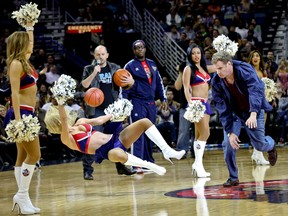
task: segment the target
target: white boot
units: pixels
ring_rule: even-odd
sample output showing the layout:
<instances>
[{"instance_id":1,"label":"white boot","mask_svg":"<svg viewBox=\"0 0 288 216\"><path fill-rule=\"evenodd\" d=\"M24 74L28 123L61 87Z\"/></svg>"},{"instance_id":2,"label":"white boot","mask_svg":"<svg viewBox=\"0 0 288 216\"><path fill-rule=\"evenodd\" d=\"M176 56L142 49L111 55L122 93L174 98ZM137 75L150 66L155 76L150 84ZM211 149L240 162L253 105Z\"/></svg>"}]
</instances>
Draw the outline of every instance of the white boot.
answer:
<instances>
[{"instance_id":1,"label":"white boot","mask_svg":"<svg viewBox=\"0 0 288 216\"><path fill-rule=\"evenodd\" d=\"M202 160L205 148L206 142L207 141L202 141L196 140L193 145L195 156L195 160L192 166L192 173L195 177L202 178L209 177L210 175L210 173L206 172L204 168Z\"/></svg>"},{"instance_id":2,"label":"white boot","mask_svg":"<svg viewBox=\"0 0 288 216\"><path fill-rule=\"evenodd\" d=\"M205 216L209 216L209 212L207 202L205 195L205 185L207 181L210 181L210 178L198 178L197 180L193 182L193 191L196 195L197 196L196 203L196 209L197 215Z\"/></svg>"},{"instance_id":3,"label":"white boot","mask_svg":"<svg viewBox=\"0 0 288 216\"><path fill-rule=\"evenodd\" d=\"M13 200L13 205L12 212L15 208L17 204L18 206L18 213L25 214L35 214L36 212L33 206L29 197L29 193L28 192L30 184L34 171L34 169L35 165L31 165L24 163L23 162L20 172L20 177L17 182L17 176L16 179L17 183L19 183L19 188L18 192L14 195ZM15 177L18 171L18 168L15 172Z\"/></svg>"},{"instance_id":4,"label":"white boot","mask_svg":"<svg viewBox=\"0 0 288 216\"><path fill-rule=\"evenodd\" d=\"M166 169L163 167L157 165L153 163L149 162L145 160L143 160L135 156L128 153L127 152L128 158L127 162L124 163L124 165L128 165L138 167L144 167L151 170L159 175L164 175L166 173Z\"/></svg>"},{"instance_id":5,"label":"white boot","mask_svg":"<svg viewBox=\"0 0 288 216\"><path fill-rule=\"evenodd\" d=\"M160 148L163 154L165 159L169 161L173 164L173 162L169 159L171 158L175 158L179 160L186 154L185 150L177 151L176 151L169 146L164 139L161 134L158 130L155 125L153 125L145 131L145 133L148 137L151 140Z\"/></svg>"},{"instance_id":6,"label":"white boot","mask_svg":"<svg viewBox=\"0 0 288 216\"><path fill-rule=\"evenodd\" d=\"M14 167L14 175L17 183L18 189L18 191L20 186L21 172L21 167ZM31 206L35 211L35 213L40 213L40 208L38 208L34 206L33 205L30 199L29 198L29 202Z\"/></svg>"},{"instance_id":7,"label":"white boot","mask_svg":"<svg viewBox=\"0 0 288 216\"><path fill-rule=\"evenodd\" d=\"M253 154L251 156L252 164L254 159L256 164L257 165L270 165L269 161L267 161L264 157L262 152L257 150L254 147L253 150Z\"/></svg>"}]
</instances>

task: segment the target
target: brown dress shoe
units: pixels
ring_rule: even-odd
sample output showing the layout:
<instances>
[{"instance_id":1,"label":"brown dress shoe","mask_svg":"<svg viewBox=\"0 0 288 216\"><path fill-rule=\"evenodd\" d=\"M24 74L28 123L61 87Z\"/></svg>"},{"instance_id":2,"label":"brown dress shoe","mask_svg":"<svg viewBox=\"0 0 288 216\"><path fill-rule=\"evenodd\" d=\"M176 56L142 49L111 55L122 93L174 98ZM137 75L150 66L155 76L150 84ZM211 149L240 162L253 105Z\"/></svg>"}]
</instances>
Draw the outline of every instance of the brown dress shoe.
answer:
<instances>
[{"instance_id":1,"label":"brown dress shoe","mask_svg":"<svg viewBox=\"0 0 288 216\"><path fill-rule=\"evenodd\" d=\"M276 163L278 155L277 157L277 151L275 147L275 146L274 144L274 148L266 153L268 153L268 159L271 166L274 166Z\"/></svg>"},{"instance_id":2,"label":"brown dress shoe","mask_svg":"<svg viewBox=\"0 0 288 216\"><path fill-rule=\"evenodd\" d=\"M223 185L224 187L228 187L237 186L239 185L239 180L237 179L233 181L230 179L228 179Z\"/></svg>"}]
</instances>

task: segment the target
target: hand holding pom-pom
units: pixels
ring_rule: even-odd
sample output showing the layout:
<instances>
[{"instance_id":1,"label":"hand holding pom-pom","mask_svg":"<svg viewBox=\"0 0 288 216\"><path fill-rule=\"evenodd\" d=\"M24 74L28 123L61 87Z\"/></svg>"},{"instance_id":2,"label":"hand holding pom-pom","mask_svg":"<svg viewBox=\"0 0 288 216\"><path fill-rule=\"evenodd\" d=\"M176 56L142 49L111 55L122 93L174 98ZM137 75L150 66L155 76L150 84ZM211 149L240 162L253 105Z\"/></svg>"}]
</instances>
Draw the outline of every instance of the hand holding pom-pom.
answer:
<instances>
[{"instance_id":1,"label":"hand holding pom-pom","mask_svg":"<svg viewBox=\"0 0 288 216\"><path fill-rule=\"evenodd\" d=\"M229 55L233 57L236 53L238 49L238 43L236 43L230 40L227 36L223 35L219 35L218 37L213 40L213 45L217 52L225 52L229 54Z\"/></svg>"},{"instance_id":2,"label":"hand holding pom-pom","mask_svg":"<svg viewBox=\"0 0 288 216\"><path fill-rule=\"evenodd\" d=\"M271 79L265 77L263 78L262 79L263 83L264 81L265 87L265 96L267 101L270 102L275 99L275 97L277 94L278 93L277 88L275 82Z\"/></svg>"},{"instance_id":3,"label":"hand holding pom-pom","mask_svg":"<svg viewBox=\"0 0 288 216\"><path fill-rule=\"evenodd\" d=\"M126 117L130 116L133 108L133 106L129 100L125 99L120 99L114 102L114 103L109 105L104 111L105 114L112 114L113 116L114 117L110 120L113 121L124 121Z\"/></svg>"},{"instance_id":4,"label":"hand holding pom-pom","mask_svg":"<svg viewBox=\"0 0 288 216\"><path fill-rule=\"evenodd\" d=\"M28 25L26 24L31 23L30 27L31 26L38 22L38 18L40 14L41 11L37 8L38 5L34 3L31 2L28 4L20 6L22 7L18 10L20 11L16 11L12 12L12 18L17 20L18 24L22 26L23 27L27 27Z\"/></svg>"},{"instance_id":5,"label":"hand holding pom-pom","mask_svg":"<svg viewBox=\"0 0 288 216\"><path fill-rule=\"evenodd\" d=\"M53 95L57 101L59 105L63 105L68 99L73 98L76 91L76 84L75 80L71 77L67 75L62 74L56 82L55 80L54 86L50 89Z\"/></svg>"},{"instance_id":6,"label":"hand holding pom-pom","mask_svg":"<svg viewBox=\"0 0 288 216\"><path fill-rule=\"evenodd\" d=\"M32 115L26 116L27 115L22 115L22 119L18 120L13 120L6 126L5 130L7 134L9 142L26 142L33 141L38 134L40 129L40 125L37 117L33 117Z\"/></svg>"},{"instance_id":7,"label":"hand holding pom-pom","mask_svg":"<svg viewBox=\"0 0 288 216\"><path fill-rule=\"evenodd\" d=\"M199 122L204 116L205 110L206 112L206 107L204 106L200 100L192 100L192 101L186 109L185 113L184 114L184 118L191 122Z\"/></svg>"},{"instance_id":8,"label":"hand holding pom-pom","mask_svg":"<svg viewBox=\"0 0 288 216\"><path fill-rule=\"evenodd\" d=\"M69 98L61 97L55 97L56 100L58 105L64 105Z\"/></svg>"}]
</instances>

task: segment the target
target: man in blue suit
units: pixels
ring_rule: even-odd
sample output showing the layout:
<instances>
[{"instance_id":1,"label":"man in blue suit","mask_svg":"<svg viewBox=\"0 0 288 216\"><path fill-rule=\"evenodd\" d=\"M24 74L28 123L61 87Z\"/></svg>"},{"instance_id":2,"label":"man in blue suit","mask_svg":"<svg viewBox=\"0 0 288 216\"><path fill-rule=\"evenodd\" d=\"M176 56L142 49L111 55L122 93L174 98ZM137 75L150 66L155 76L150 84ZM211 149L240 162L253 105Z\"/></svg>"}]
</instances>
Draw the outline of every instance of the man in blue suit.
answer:
<instances>
[{"instance_id":1,"label":"man in blue suit","mask_svg":"<svg viewBox=\"0 0 288 216\"><path fill-rule=\"evenodd\" d=\"M248 136L253 147L259 151L268 152L268 159L271 166L275 166L277 159L277 153L274 140L269 136L265 136L265 129L264 112L272 109L271 105L266 101L264 90L264 84L258 77L253 67L249 64L244 62L233 60L231 56L225 52L216 52L212 58L212 62L217 72L218 76L214 76L212 83L212 96L219 113L221 122L224 129L224 139L223 144L225 161L229 171L229 178L223 185L224 187L239 186L238 169L236 162L236 150L239 149L239 138L241 127L243 126Z\"/></svg>"},{"instance_id":2,"label":"man in blue suit","mask_svg":"<svg viewBox=\"0 0 288 216\"><path fill-rule=\"evenodd\" d=\"M123 67L130 72L133 77L134 81L135 81L133 87L128 90L123 90L122 94L124 99L125 98L129 99L133 105L133 109L131 115L132 123L140 119L145 118L149 118L154 125L156 120L157 109L155 103L155 99L160 99L164 108L167 109L166 97L164 88L161 77L155 62L152 60L145 57L146 50L146 46L144 41L140 40L136 40L132 46L133 51L136 57L130 61ZM144 134L135 142L139 142L142 144L136 144L132 146L131 153L134 155L142 159L150 162L154 162L154 159L152 155L153 149L153 144Z\"/></svg>"}]
</instances>

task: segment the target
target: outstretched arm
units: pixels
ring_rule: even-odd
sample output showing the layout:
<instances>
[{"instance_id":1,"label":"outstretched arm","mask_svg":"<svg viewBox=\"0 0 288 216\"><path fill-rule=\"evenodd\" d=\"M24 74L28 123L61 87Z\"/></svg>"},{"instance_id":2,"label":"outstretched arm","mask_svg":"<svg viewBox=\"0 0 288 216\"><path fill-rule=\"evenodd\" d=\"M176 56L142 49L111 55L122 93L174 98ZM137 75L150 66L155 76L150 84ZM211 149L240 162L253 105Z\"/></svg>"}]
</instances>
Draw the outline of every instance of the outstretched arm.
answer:
<instances>
[{"instance_id":1,"label":"outstretched arm","mask_svg":"<svg viewBox=\"0 0 288 216\"><path fill-rule=\"evenodd\" d=\"M34 28L32 23L27 23L26 28L26 30L29 36L29 40L28 53L29 51L32 55L34 44Z\"/></svg>"},{"instance_id":2,"label":"outstretched arm","mask_svg":"<svg viewBox=\"0 0 288 216\"><path fill-rule=\"evenodd\" d=\"M64 105L58 105L59 113L60 117L61 125L62 128L60 137L63 144L64 144L70 148L73 149L73 145L71 143L69 129L68 121L68 117L65 110Z\"/></svg>"},{"instance_id":3,"label":"outstretched arm","mask_svg":"<svg viewBox=\"0 0 288 216\"><path fill-rule=\"evenodd\" d=\"M108 114L106 115L97 117L97 118L88 119L86 118L81 118L74 124L77 125L87 123L87 124L91 124L93 126L102 125L110 120L113 116L112 114Z\"/></svg>"}]
</instances>

